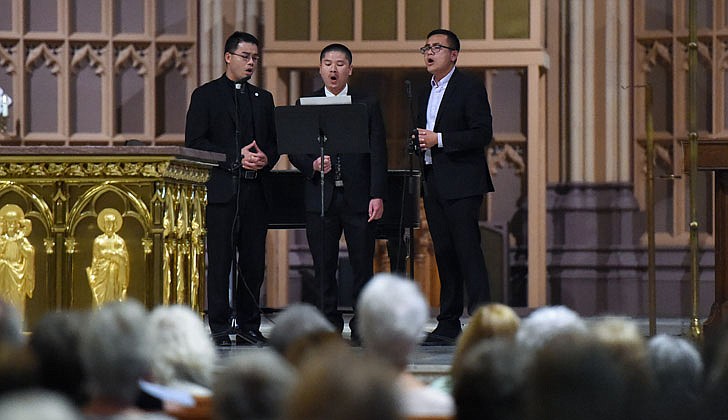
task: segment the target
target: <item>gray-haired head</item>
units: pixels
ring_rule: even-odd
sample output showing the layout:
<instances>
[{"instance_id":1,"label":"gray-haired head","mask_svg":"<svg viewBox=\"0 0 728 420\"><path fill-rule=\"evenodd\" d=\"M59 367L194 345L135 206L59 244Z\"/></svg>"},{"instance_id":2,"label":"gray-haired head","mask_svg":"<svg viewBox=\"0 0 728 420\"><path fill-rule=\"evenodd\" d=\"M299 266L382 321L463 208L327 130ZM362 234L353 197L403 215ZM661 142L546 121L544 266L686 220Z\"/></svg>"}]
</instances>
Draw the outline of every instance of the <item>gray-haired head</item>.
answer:
<instances>
[{"instance_id":1,"label":"gray-haired head","mask_svg":"<svg viewBox=\"0 0 728 420\"><path fill-rule=\"evenodd\" d=\"M409 355L424 337L423 329L429 315L429 310L426 302L417 285L413 282L397 275L386 273L381 273L374 276L364 287L359 297L356 310L359 332L363 345L366 350L393 363L396 367L403 369L407 364Z\"/></svg>"},{"instance_id":2,"label":"gray-haired head","mask_svg":"<svg viewBox=\"0 0 728 420\"><path fill-rule=\"evenodd\" d=\"M146 341L145 326L148 319L146 309L136 300L127 300L122 302L113 302L106 304L91 314L86 330L81 337L80 350L87 378L88 391L92 400L100 398L112 401L122 405L132 405L139 392L138 380L149 374L151 351Z\"/></svg>"},{"instance_id":3,"label":"gray-haired head","mask_svg":"<svg viewBox=\"0 0 728 420\"><path fill-rule=\"evenodd\" d=\"M663 334L659 334L649 339L647 346L649 363L655 375L659 394L661 390L672 388L681 388L695 392L699 389L703 376L703 363L700 353L692 343L682 338Z\"/></svg>"},{"instance_id":4,"label":"gray-haired head","mask_svg":"<svg viewBox=\"0 0 728 420\"><path fill-rule=\"evenodd\" d=\"M216 377L213 388L213 418L220 420L252 419L261 420L273 420L281 418L287 400L296 380L295 370L280 356L267 348L256 352L243 354L227 359Z\"/></svg>"},{"instance_id":5,"label":"gray-haired head","mask_svg":"<svg viewBox=\"0 0 728 420\"><path fill-rule=\"evenodd\" d=\"M271 330L268 340L270 346L283 356L290 345L300 338L310 333L325 332L334 332L334 326L323 315L317 308L310 304L306 303L295 303L290 305L277 316L275 320L275 324Z\"/></svg>"}]
</instances>

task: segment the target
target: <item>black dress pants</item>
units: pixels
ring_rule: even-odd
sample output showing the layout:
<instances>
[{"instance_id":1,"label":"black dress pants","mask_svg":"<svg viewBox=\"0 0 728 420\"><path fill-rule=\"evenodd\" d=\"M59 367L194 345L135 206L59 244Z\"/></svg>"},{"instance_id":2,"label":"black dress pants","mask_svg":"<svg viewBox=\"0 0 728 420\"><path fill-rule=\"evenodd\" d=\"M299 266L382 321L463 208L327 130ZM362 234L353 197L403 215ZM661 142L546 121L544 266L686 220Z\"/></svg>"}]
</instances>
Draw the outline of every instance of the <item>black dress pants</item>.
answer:
<instances>
[{"instance_id":1,"label":"black dress pants","mask_svg":"<svg viewBox=\"0 0 728 420\"><path fill-rule=\"evenodd\" d=\"M234 310L238 326L246 330L253 329L258 330L260 326L260 292L265 273L265 246L267 230L267 207L260 179L252 180L242 179L240 183L238 196L226 203L208 203L206 213L207 231L207 291L209 324L213 334L230 331L230 321ZM229 298L231 271L237 257L237 268L232 277L233 302L231 307Z\"/></svg>"}]
</instances>

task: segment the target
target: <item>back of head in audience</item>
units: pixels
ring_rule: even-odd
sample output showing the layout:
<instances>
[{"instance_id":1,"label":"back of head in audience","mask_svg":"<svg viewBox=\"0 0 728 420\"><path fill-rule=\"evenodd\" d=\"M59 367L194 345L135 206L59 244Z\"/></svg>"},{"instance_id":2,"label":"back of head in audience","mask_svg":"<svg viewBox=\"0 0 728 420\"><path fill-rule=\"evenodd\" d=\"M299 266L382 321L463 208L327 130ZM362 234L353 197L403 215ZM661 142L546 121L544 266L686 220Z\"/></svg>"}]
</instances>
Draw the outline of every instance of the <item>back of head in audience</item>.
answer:
<instances>
[{"instance_id":1,"label":"back of head in audience","mask_svg":"<svg viewBox=\"0 0 728 420\"><path fill-rule=\"evenodd\" d=\"M290 344L309 333L322 332L334 332L334 327L315 306L307 303L295 303L290 305L279 314L275 319L275 324L271 330L268 340L269 345L283 356Z\"/></svg>"},{"instance_id":2,"label":"back of head in audience","mask_svg":"<svg viewBox=\"0 0 728 420\"><path fill-rule=\"evenodd\" d=\"M726 390L728 390L728 323L725 323L713 337L707 337L704 360L705 366L705 396L706 418L712 420L725 419L728 412L728 398L726 398Z\"/></svg>"},{"instance_id":3,"label":"back of head in audience","mask_svg":"<svg viewBox=\"0 0 728 420\"><path fill-rule=\"evenodd\" d=\"M603 345L591 336L584 334L564 333L553 336L533 354L527 372L528 378L526 382L525 393L529 420L611 420L627 418L627 388L621 368Z\"/></svg>"},{"instance_id":4,"label":"back of head in audience","mask_svg":"<svg viewBox=\"0 0 728 420\"><path fill-rule=\"evenodd\" d=\"M647 357L647 349L644 337L635 321L625 317L617 317L611 316L597 320L592 327L593 332L598 341L603 345L620 368L627 388L627 418L642 420L647 413L646 408L646 402L652 398L653 390L653 380Z\"/></svg>"},{"instance_id":5,"label":"back of head in audience","mask_svg":"<svg viewBox=\"0 0 728 420\"><path fill-rule=\"evenodd\" d=\"M151 358L151 368L154 380L162 384L187 387L189 391L195 391L195 385L207 388L212 387L212 377L217 359L215 347L209 336L201 317L188 306L176 305L169 306L158 306L150 314L146 332L149 345L152 349Z\"/></svg>"},{"instance_id":6,"label":"back of head in audience","mask_svg":"<svg viewBox=\"0 0 728 420\"><path fill-rule=\"evenodd\" d=\"M0 343L0 395L15 391L33 388L40 386L38 363L33 353L22 347Z\"/></svg>"},{"instance_id":7,"label":"back of head in audience","mask_svg":"<svg viewBox=\"0 0 728 420\"><path fill-rule=\"evenodd\" d=\"M245 419L268 420L280 419L296 378L294 369L281 357L275 352L266 349L257 352L238 355L226 360L216 377L213 388L213 418L217 420L232 420Z\"/></svg>"},{"instance_id":8,"label":"back of head in audience","mask_svg":"<svg viewBox=\"0 0 728 420\"><path fill-rule=\"evenodd\" d=\"M520 319L513 309L506 305L498 303L492 303L479 307L472 316L458 339L453 357L452 368L453 372L457 371L464 355L473 347L479 344L482 340L496 338L513 339L515 336L520 324Z\"/></svg>"},{"instance_id":9,"label":"back of head in audience","mask_svg":"<svg viewBox=\"0 0 728 420\"><path fill-rule=\"evenodd\" d=\"M87 399L84 384L85 379L79 346L82 329L86 313L70 311L62 312L49 312L37 323L29 340L29 345L39 364L41 384L46 388L61 393L79 406L83 405Z\"/></svg>"},{"instance_id":10,"label":"back of head in audience","mask_svg":"<svg viewBox=\"0 0 728 420\"><path fill-rule=\"evenodd\" d=\"M397 373L390 365L366 355L353 353L351 349L346 347L334 346L309 357L301 368L298 379L287 405L285 419L290 420L390 420L400 419L399 397L395 385Z\"/></svg>"},{"instance_id":11,"label":"back of head in audience","mask_svg":"<svg viewBox=\"0 0 728 420\"><path fill-rule=\"evenodd\" d=\"M299 337L287 346L284 356L287 361L294 367L299 368L306 360L310 356L330 347L339 347L344 348L348 347L341 334L335 331L318 331L306 334Z\"/></svg>"},{"instance_id":12,"label":"back of head in audience","mask_svg":"<svg viewBox=\"0 0 728 420\"><path fill-rule=\"evenodd\" d=\"M463 357L459 369L453 372L453 394L455 401L458 420L475 420L483 418L484 413L488 413L488 418L496 420L522 420L525 415L523 400L524 378L514 341L502 338L495 338L490 340L484 340L472 347Z\"/></svg>"},{"instance_id":13,"label":"back of head in audience","mask_svg":"<svg viewBox=\"0 0 728 420\"><path fill-rule=\"evenodd\" d=\"M664 334L660 334L651 338L648 343L648 358L655 381L655 400L650 417L662 420L673 420L688 419L692 417L701 418L700 403L702 394L703 372L703 364L700 354L693 344L685 339Z\"/></svg>"},{"instance_id":14,"label":"back of head in audience","mask_svg":"<svg viewBox=\"0 0 728 420\"><path fill-rule=\"evenodd\" d=\"M359 297L356 309L359 332L364 348L376 355L392 363L399 369L405 369L410 354L424 337L423 330L429 315L429 308L417 285L413 282L402 277L387 273L381 273L374 276L364 287Z\"/></svg>"},{"instance_id":15,"label":"back of head in audience","mask_svg":"<svg viewBox=\"0 0 728 420\"><path fill-rule=\"evenodd\" d=\"M12 346L21 346L24 342L22 332L22 323L21 316L12 304L0 298L0 343Z\"/></svg>"},{"instance_id":16,"label":"back of head in audience","mask_svg":"<svg viewBox=\"0 0 728 420\"><path fill-rule=\"evenodd\" d=\"M87 383L91 406L100 401L111 403L119 407L132 406L139 392L138 380L150 374L150 359L152 350L146 342L145 327L147 320L147 312L139 302L134 300L127 300L122 302L113 302L106 304L90 315L87 327L81 338L80 350L87 378Z\"/></svg>"},{"instance_id":17,"label":"back of head in audience","mask_svg":"<svg viewBox=\"0 0 728 420\"><path fill-rule=\"evenodd\" d=\"M81 414L73 405L70 401L58 394L49 391L29 390L20 392L13 393L0 398L0 419L7 420L30 420L34 419L53 420L80 420L83 418Z\"/></svg>"},{"instance_id":18,"label":"back of head in audience","mask_svg":"<svg viewBox=\"0 0 728 420\"><path fill-rule=\"evenodd\" d=\"M521 321L521 324L516 334L516 340L520 351L524 352L526 356L542 347L554 336L565 333L572 334L587 334L588 330L585 322L576 312L564 306L550 306L538 308L527 317Z\"/></svg>"}]
</instances>

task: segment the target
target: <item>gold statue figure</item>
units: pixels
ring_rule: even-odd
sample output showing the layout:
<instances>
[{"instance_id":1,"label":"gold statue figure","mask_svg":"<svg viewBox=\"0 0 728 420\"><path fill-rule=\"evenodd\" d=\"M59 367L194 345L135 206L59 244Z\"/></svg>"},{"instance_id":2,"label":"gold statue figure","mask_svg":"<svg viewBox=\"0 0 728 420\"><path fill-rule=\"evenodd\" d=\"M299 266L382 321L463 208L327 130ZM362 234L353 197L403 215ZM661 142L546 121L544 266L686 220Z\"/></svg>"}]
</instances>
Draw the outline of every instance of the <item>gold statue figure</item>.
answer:
<instances>
[{"instance_id":1,"label":"gold statue figure","mask_svg":"<svg viewBox=\"0 0 728 420\"><path fill-rule=\"evenodd\" d=\"M97 225L104 232L95 238L93 245L93 257L91 266L86 268L88 280L94 296L94 302L97 307L107 302L125 300L129 281L129 264L127 248L124 239L117 234L122 225L122 216L118 211L112 208L106 208L100 212L97 218Z\"/></svg>"},{"instance_id":2,"label":"gold statue figure","mask_svg":"<svg viewBox=\"0 0 728 420\"><path fill-rule=\"evenodd\" d=\"M24 316L25 302L26 297L31 298L35 285L35 250L27 238L32 229L31 221L25 218L23 210L19 206L12 204L7 204L0 209L0 297L14 305L22 316Z\"/></svg>"}]
</instances>

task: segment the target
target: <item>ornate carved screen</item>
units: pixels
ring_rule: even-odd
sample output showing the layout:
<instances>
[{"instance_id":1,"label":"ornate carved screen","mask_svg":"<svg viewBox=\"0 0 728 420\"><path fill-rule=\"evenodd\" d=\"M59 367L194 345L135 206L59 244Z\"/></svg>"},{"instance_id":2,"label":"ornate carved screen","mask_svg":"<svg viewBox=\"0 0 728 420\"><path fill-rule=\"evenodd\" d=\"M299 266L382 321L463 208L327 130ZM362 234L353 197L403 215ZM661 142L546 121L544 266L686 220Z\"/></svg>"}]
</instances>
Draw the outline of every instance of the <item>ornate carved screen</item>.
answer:
<instances>
[{"instance_id":1,"label":"ornate carved screen","mask_svg":"<svg viewBox=\"0 0 728 420\"><path fill-rule=\"evenodd\" d=\"M71 308L88 308L107 301L133 297L151 306L162 303L185 303L201 311L204 295L204 216L208 170L220 155L175 146L153 147L2 147L0 151L0 290L4 297L15 301L18 307L25 306L26 327L31 325L49 310Z\"/></svg>"}]
</instances>

